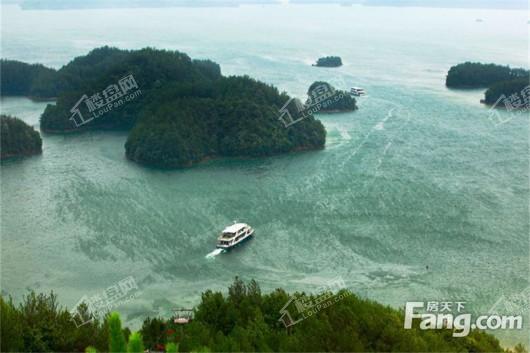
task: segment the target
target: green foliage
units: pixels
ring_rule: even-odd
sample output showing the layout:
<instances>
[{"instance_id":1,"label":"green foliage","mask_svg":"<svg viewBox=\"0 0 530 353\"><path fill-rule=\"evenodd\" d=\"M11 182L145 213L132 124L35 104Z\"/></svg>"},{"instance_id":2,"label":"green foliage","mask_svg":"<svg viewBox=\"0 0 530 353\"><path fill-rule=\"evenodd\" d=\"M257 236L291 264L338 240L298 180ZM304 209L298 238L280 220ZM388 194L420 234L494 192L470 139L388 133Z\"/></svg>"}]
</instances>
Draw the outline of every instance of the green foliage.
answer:
<instances>
[{"instance_id":1,"label":"green foliage","mask_svg":"<svg viewBox=\"0 0 530 353\"><path fill-rule=\"evenodd\" d=\"M166 352L167 353L177 353L178 351L178 345L172 342L170 343L168 343L165 348Z\"/></svg>"},{"instance_id":2,"label":"green foliage","mask_svg":"<svg viewBox=\"0 0 530 353\"><path fill-rule=\"evenodd\" d=\"M524 346L520 343L519 343L514 347L513 351L509 351L509 352L518 353L528 353L528 351L525 346Z\"/></svg>"},{"instance_id":3,"label":"green foliage","mask_svg":"<svg viewBox=\"0 0 530 353\"><path fill-rule=\"evenodd\" d=\"M28 125L23 121L17 118L5 115L0 115L0 140L1 146L0 155L0 159L5 159L13 157L24 156L42 153L42 140L40 134L32 127Z\"/></svg>"},{"instance_id":4,"label":"green foliage","mask_svg":"<svg viewBox=\"0 0 530 353\"><path fill-rule=\"evenodd\" d=\"M221 72L221 70L220 65L210 60L202 60L194 59L193 62L194 66L205 76L205 78L210 80L214 80L218 79L222 77Z\"/></svg>"},{"instance_id":5,"label":"green foliage","mask_svg":"<svg viewBox=\"0 0 530 353\"><path fill-rule=\"evenodd\" d=\"M88 346L87 348L86 346L85 353L97 353L97 352L96 348L92 346Z\"/></svg>"},{"instance_id":6,"label":"green foliage","mask_svg":"<svg viewBox=\"0 0 530 353\"><path fill-rule=\"evenodd\" d=\"M6 300L2 297L0 297L0 314L1 318L0 323L0 352L20 352L24 351L24 342L22 334L24 326L23 323L23 318L21 314L14 305L12 299Z\"/></svg>"},{"instance_id":7,"label":"green foliage","mask_svg":"<svg viewBox=\"0 0 530 353\"><path fill-rule=\"evenodd\" d=\"M162 346L166 343L167 331L167 326L165 321L161 319L157 318L151 318L149 317L144 320L141 330L143 337L143 341L146 347L151 350L156 350L158 346Z\"/></svg>"},{"instance_id":8,"label":"green foliage","mask_svg":"<svg viewBox=\"0 0 530 353\"><path fill-rule=\"evenodd\" d=\"M127 347L125 338L121 326L121 320L118 312L112 312L108 318L109 334L109 352L114 353L122 353L127 352Z\"/></svg>"},{"instance_id":9,"label":"green foliage","mask_svg":"<svg viewBox=\"0 0 530 353\"><path fill-rule=\"evenodd\" d=\"M83 352L87 346L92 345L97 347L99 351L107 351L107 341L105 333L106 329L97 319L87 322L83 325L77 326L70 312L59 306L56 295L52 292L48 295L31 293L23 297L22 302L16 307L11 300L7 301L0 296L1 322L1 333L0 337L1 351L6 352L12 351L17 352ZM80 308L81 315L87 314L86 305L82 304Z\"/></svg>"},{"instance_id":10,"label":"green foliage","mask_svg":"<svg viewBox=\"0 0 530 353\"><path fill-rule=\"evenodd\" d=\"M277 111L268 105L256 103L246 98L241 99L225 97L221 99L186 99L164 103L154 108L152 112L143 116L131 132L125 145L126 154L129 159L145 164L157 167L185 167L209 157L224 156L247 156L258 157L298 150L322 148L325 141L325 131L321 123L313 119L305 119L292 129L286 129L278 120ZM252 87L248 86L250 92Z\"/></svg>"},{"instance_id":11,"label":"green foliage","mask_svg":"<svg viewBox=\"0 0 530 353\"><path fill-rule=\"evenodd\" d=\"M315 66L324 67L337 67L342 66L342 61L340 57L336 56L326 56L328 57L323 57L318 59L316 64L315 65Z\"/></svg>"},{"instance_id":12,"label":"green foliage","mask_svg":"<svg viewBox=\"0 0 530 353\"><path fill-rule=\"evenodd\" d=\"M447 87L456 88L480 88L487 87L493 84L502 81L506 81L526 77L528 78L528 71L521 69L513 69L507 66L503 66L492 64L485 64L479 63L467 62L451 67L446 78L446 83Z\"/></svg>"},{"instance_id":13,"label":"green foliage","mask_svg":"<svg viewBox=\"0 0 530 353\"><path fill-rule=\"evenodd\" d=\"M526 87L530 85L530 82L528 78L523 78L514 80L498 82L489 87L485 93L485 104L494 104L502 96L509 97L513 95L517 96L519 100L523 106L525 105L523 96L522 92ZM526 102L526 107L528 107L528 102ZM520 108L519 106L514 108ZM501 103L501 108L503 105ZM528 91L527 94L530 94Z\"/></svg>"},{"instance_id":14,"label":"green foliage","mask_svg":"<svg viewBox=\"0 0 530 353\"><path fill-rule=\"evenodd\" d=\"M55 81L57 73L54 69L48 68L40 64L29 64L18 61L1 59L0 62L0 82L1 88L0 92L2 96L34 96L44 98L55 97L58 92L52 89L48 90L44 90L36 88L41 86L43 81Z\"/></svg>"},{"instance_id":15,"label":"green foliage","mask_svg":"<svg viewBox=\"0 0 530 353\"><path fill-rule=\"evenodd\" d=\"M309 88L307 93L308 95L307 105L312 105L315 100L318 100L317 106L318 110L316 113L323 112L321 113L332 112L345 112L357 110L356 100L346 91L336 90L333 86L326 82L320 81L315 81ZM319 98L325 98L321 102ZM332 91L332 94L328 93Z\"/></svg>"},{"instance_id":16,"label":"green foliage","mask_svg":"<svg viewBox=\"0 0 530 353\"><path fill-rule=\"evenodd\" d=\"M451 330L425 331L418 328L406 331L403 327L403 312L358 297L345 291L335 293L340 299L325 307L291 327L287 330L279 321L280 311L289 300L289 295L280 289L268 294L261 294L258 285L253 281L247 284L236 277L226 296L219 292L206 291L202 296L202 300L196 309L194 320L184 328L184 336L181 342L181 351L198 351L197 347L207 347L212 351L257 351L292 352L296 351L323 352L327 351L344 352L362 351L431 352L451 351L466 352L503 352L497 340L490 335L476 331L464 338L453 338ZM315 296L302 293L295 293L296 297L303 300L316 300Z\"/></svg>"},{"instance_id":17,"label":"green foliage","mask_svg":"<svg viewBox=\"0 0 530 353\"><path fill-rule=\"evenodd\" d=\"M127 348L127 352L130 353L142 353L144 352L144 348L142 336L139 332L134 332L129 336Z\"/></svg>"},{"instance_id":18,"label":"green foliage","mask_svg":"<svg viewBox=\"0 0 530 353\"><path fill-rule=\"evenodd\" d=\"M329 305L323 305L297 324L286 329L280 321L281 311L292 297L281 288L263 295L256 281L244 282L237 277L226 294L208 290L202 294L201 300L190 323L183 326L176 325L172 318L168 320L146 318L140 333L131 333L127 347L118 312L110 314L102 325L97 319L80 326L73 325L71 313L58 306L55 295L29 294L17 308L10 300L0 297L1 321L1 351L48 352L93 352L97 351L124 352L142 352L144 346L151 350L163 350L165 345L166 352L294 352L454 352L492 352L523 353L527 350L520 344L512 350L503 351L496 337L473 329L466 338L452 337L452 330L420 330L417 324L410 330L403 329L403 312L359 297L344 290L336 293ZM315 301L317 296L295 292L294 297L306 301ZM287 307L290 313L295 314L296 308ZM82 305L81 314L86 314L86 306Z\"/></svg>"}]
</instances>

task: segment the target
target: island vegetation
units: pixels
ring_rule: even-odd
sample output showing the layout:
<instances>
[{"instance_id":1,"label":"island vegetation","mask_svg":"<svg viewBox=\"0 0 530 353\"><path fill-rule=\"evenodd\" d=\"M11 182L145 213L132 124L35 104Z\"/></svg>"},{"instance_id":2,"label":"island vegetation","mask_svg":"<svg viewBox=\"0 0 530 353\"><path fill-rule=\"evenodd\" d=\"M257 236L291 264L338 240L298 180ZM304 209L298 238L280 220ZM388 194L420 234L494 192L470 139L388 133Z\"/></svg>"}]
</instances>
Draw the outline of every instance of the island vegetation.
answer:
<instances>
[{"instance_id":1,"label":"island vegetation","mask_svg":"<svg viewBox=\"0 0 530 353\"><path fill-rule=\"evenodd\" d=\"M25 96L39 98L55 98L58 92L58 87L50 87L48 83L56 81L55 77L57 73L54 69L48 68L40 64L29 64L19 61L2 59L0 62L0 83L2 88L0 92L2 96ZM46 86L46 89L42 89Z\"/></svg>"},{"instance_id":2,"label":"island vegetation","mask_svg":"<svg viewBox=\"0 0 530 353\"><path fill-rule=\"evenodd\" d=\"M42 141L39 132L35 131L34 128L28 125L23 121L15 117L4 115L0 115L0 144L1 142L0 159L3 160L18 157L28 156L42 153Z\"/></svg>"},{"instance_id":3,"label":"island vegetation","mask_svg":"<svg viewBox=\"0 0 530 353\"><path fill-rule=\"evenodd\" d=\"M336 56L329 56L325 57L319 58L314 66L323 67L338 67L342 66L342 60L340 57Z\"/></svg>"},{"instance_id":4,"label":"island vegetation","mask_svg":"<svg viewBox=\"0 0 530 353\"><path fill-rule=\"evenodd\" d=\"M352 97L348 92L335 89L333 86L326 82L320 81L315 81L309 88L307 93L308 95L308 99L305 104L309 106L317 105L318 109L315 109L315 113L328 113L349 112L358 109L355 98Z\"/></svg>"},{"instance_id":5,"label":"island vegetation","mask_svg":"<svg viewBox=\"0 0 530 353\"><path fill-rule=\"evenodd\" d=\"M528 71L520 68L511 68L508 66L504 66L493 64L486 64L475 62L464 62L466 63L459 64L450 68L446 78L446 86L452 88L485 88L502 81L507 81L524 78L528 78Z\"/></svg>"},{"instance_id":6,"label":"island vegetation","mask_svg":"<svg viewBox=\"0 0 530 353\"><path fill-rule=\"evenodd\" d=\"M527 90L530 83L530 71L520 68L514 68L493 64L487 64L467 62L451 67L446 78L446 86L452 88L486 88L485 97L481 102L490 105L495 104L501 98L510 98L498 107L506 107L507 102L510 109L529 109L530 92Z\"/></svg>"},{"instance_id":7,"label":"island vegetation","mask_svg":"<svg viewBox=\"0 0 530 353\"><path fill-rule=\"evenodd\" d=\"M61 133L94 129L122 129L131 130L124 148L129 159L147 165L163 168L176 168L190 166L208 158L228 156L241 157L256 157L288 152L324 148L326 132L322 124L311 115L288 129L278 120L280 108L291 98L286 94L281 93L274 87L245 76L224 77L219 65L209 60L193 60L183 53L149 48L138 50L122 50L115 48L103 47L95 49L85 56L78 57L57 71L49 69L46 74L36 74L35 79L27 80L23 74L8 73L15 78L11 84L14 88L19 84L25 87L19 93L40 97L57 96L56 105L49 104L41 117L41 129L46 132ZM98 94L127 75L132 75L142 95L114 109L105 109L105 113L78 127L72 119L72 109L80 105L80 98ZM27 70L27 66L18 63L4 69L19 71Z\"/></svg>"},{"instance_id":8,"label":"island vegetation","mask_svg":"<svg viewBox=\"0 0 530 353\"><path fill-rule=\"evenodd\" d=\"M501 107L513 109L526 109L530 108L530 102L528 101L530 98L530 82L528 78L523 78L507 81L503 81L495 83L488 88L485 93L485 98L483 102L490 105L495 104L503 96L508 99L502 103Z\"/></svg>"},{"instance_id":9,"label":"island vegetation","mask_svg":"<svg viewBox=\"0 0 530 353\"><path fill-rule=\"evenodd\" d=\"M324 294L338 299L287 329L279 319L282 310L292 297L305 301L317 299L314 294L296 293L291 296L281 288L264 295L255 281L246 283L236 278L226 294L209 290L203 293L190 322L180 326L174 322L174 318L146 317L139 331L133 332L123 327L118 313L107 313L102 319L92 317L85 304L80 305L77 312L85 325L75 325L71 313L59 305L56 294L42 294L28 293L17 306L10 298L0 297L0 307L2 315L1 338L1 352L140 352L144 350L174 352L399 352L512 352L501 347L497 339L489 334L475 330L465 337L452 337L452 329L438 330L422 330L416 325L406 331L403 327L403 312L357 296L345 290ZM517 345L513 352L519 353L527 352L522 345Z\"/></svg>"}]
</instances>

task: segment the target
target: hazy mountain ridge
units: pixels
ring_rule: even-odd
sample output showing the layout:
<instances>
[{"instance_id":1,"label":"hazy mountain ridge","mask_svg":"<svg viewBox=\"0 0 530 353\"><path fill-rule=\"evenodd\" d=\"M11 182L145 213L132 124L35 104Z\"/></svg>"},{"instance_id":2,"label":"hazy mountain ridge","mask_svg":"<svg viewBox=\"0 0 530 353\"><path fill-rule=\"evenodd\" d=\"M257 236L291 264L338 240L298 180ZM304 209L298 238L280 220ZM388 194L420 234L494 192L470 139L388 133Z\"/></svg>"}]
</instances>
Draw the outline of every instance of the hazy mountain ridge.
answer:
<instances>
[{"instance_id":1,"label":"hazy mountain ridge","mask_svg":"<svg viewBox=\"0 0 530 353\"><path fill-rule=\"evenodd\" d=\"M273 4L278 2L274 0L19 0L20 7L27 10L38 9L84 9L107 8L146 8L169 7L209 7L213 6L226 7L233 7L245 4Z\"/></svg>"},{"instance_id":2,"label":"hazy mountain ridge","mask_svg":"<svg viewBox=\"0 0 530 353\"><path fill-rule=\"evenodd\" d=\"M449 0L451 1L443 0L365 0L362 4L370 6L392 6L415 7L455 8L480 8L503 9L524 9L528 8L527 2L523 0Z\"/></svg>"},{"instance_id":3,"label":"hazy mountain ridge","mask_svg":"<svg viewBox=\"0 0 530 353\"><path fill-rule=\"evenodd\" d=\"M54 10L65 9L122 8L190 7L236 7L240 5L265 4L280 4L287 1L275 0L1 0L1 4L19 4L22 8L27 10L44 9L50 9ZM370 6L411 7L461 8L511 9L524 9L528 8L527 2L523 0L327 0L288 0L289 4L337 4L346 5L359 4Z\"/></svg>"}]
</instances>

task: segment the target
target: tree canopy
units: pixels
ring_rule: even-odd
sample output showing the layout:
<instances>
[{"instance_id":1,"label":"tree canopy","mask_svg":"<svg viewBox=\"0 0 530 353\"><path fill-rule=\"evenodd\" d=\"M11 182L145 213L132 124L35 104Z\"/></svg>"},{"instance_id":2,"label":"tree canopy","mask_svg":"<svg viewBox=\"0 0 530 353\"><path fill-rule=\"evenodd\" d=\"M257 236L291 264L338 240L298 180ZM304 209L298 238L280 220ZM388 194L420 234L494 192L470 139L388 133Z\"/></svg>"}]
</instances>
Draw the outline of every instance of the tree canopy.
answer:
<instances>
[{"instance_id":1,"label":"tree canopy","mask_svg":"<svg viewBox=\"0 0 530 353\"><path fill-rule=\"evenodd\" d=\"M26 156L42 153L42 140L39 132L35 131L34 128L28 125L23 121L15 117L4 115L0 115L0 124L1 144L0 159L5 159L13 157Z\"/></svg>"},{"instance_id":2,"label":"tree canopy","mask_svg":"<svg viewBox=\"0 0 530 353\"><path fill-rule=\"evenodd\" d=\"M489 104L495 104L503 95L504 98L513 97L509 100L511 101L514 109L525 108L530 108L528 100L530 95L530 90L524 94L523 91L530 86L530 81L526 78L498 82L492 85L486 90L484 103ZM506 103L501 103L501 107L506 107ZM514 106L515 101L519 102Z\"/></svg>"},{"instance_id":3,"label":"tree canopy","mask_svg":"<svg viewBox=\"0 0 530 353\"><path fill-rule=\"evenodd\" d=\"M327 56L325 57L319 58L314 66L323 67L337 67L342 66L342 61L340 57L336 56Z\"/></svg>"},{"instance_id":4,"label":"tree canopy","mask_svg":"<svg viewBox=\"0 0 530 353\"><path fill-rule=\"evenodd\" d=\"M281 288L264 295L255 281L245 282L237 277L226 293L208 290L203 293L190 323L183 325L176 324L173 318L146 318L139 332L130 334L127 328L122 328L119 313L107 314L103 321L93 317L85 304L81 304L77 311L80 316L93 318L82 325L75 325L73 315L58 304L56 294L28 294L18 306L11 300L0 296L0 306L2 317L0 348L4 352L41 352L45 351L68 352L100 351L123 352L141 352L144 347L151 350L173 352L177 351L184 352L254 352L258 351L281 352L485 352L512 352L501 348L496 338L484 332L473 329L467 337L452 337L452 329L432 330L421 330L417 324L407 330L403 328L404 312L360 297L345 290L315 294L295 293L290 295ZM307 303L321 298L324 293L330 302L287 329L280 320L282 311L293 298ZM525 352L523 345L518 345L515 352Z\"/></svg>"},{"instance_id":5,"label":"tree canopy","mask_svg":"<svg viewBox=\"0 0 530 353\"><path fill-rule=\"evenodd\" d=\"M447 87L456 88L484 88L498 82L528 77L528 71L523 69L515 68L493 64L486 64L475 62L465 62L451 67L446 78L446 83Z\"/></svg>"},{"instance_id":6,"label":"tree canopy","mask_svg":"<svg viewBox=\"0 0 530 353\"><path fill-rule=\"evenodd\" d=\"M320 81L315 81L309 88L307 93L308 99L305 105L312 106L316 106L315 112L345 112L357 110L356 100L346 91L336 90L333 86L326 82Z\"/></svg>"},{"instance_id":7,"label":"tree canopy","mask_svg":"<svg viewBox=\"0 0 530 353\"><path fill-rule=\"evenodd\" d=\"M1 87L0 94L3 96L26 96L44 98L56 97L57 93L56 87L50 87L46 90L41 89L43 82L55 82L57 73L54 69L48 68L40 64L29 64L19 61L0 59L0 81Z\"/></svg>"}]
</instances>

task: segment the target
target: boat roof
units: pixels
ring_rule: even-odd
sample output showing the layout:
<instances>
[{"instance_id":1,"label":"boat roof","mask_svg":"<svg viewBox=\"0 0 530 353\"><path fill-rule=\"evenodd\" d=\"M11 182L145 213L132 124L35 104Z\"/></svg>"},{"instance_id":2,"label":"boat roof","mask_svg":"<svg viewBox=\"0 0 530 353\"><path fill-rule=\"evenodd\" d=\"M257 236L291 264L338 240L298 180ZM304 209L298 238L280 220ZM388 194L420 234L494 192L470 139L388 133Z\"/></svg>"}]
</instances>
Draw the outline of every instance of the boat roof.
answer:
<instances>
[{"instance_id":1,"label":"boat roof","mask_svg":"<svg viewBox=\"0 0 530 353\"><path fill-rule=\"evenodd\" d=\"M245 227L247 227L247 224L243 223L236 223L227 227L223 230L223 233L235 233Z\"/></svg>"}]
</instances>

